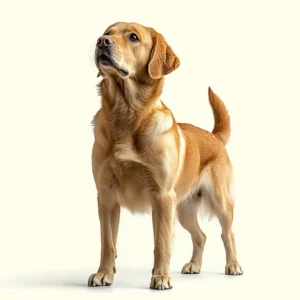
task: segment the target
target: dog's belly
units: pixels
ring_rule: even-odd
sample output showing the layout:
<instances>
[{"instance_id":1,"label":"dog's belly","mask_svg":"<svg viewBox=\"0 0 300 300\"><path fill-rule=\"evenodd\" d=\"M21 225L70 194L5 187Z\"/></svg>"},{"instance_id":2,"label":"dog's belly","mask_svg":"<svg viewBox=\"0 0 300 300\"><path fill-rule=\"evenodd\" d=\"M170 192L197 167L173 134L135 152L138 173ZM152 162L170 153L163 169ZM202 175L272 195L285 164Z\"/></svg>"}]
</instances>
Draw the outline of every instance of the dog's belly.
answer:
<instances>
[{"instance_id":1,"label":"dog's belly","mask_svg":"<svg viewBox=\"0 0 300 300\"><path fill-rule=\"evenodd\" d=\"M131 212L151 212L152 208L152 203L155 192L159 191L159 186L157 182L158 178L154 178L153 172L140 162L128 161L117 162L112 169L116 178L116 183L114 187L114 190L116 194L117 200L120 206L128 208ZM175 191L177 196L176 205L185 200L186 202L190 195L194 194L200 187L200 179L198 176L192 177L185 176L186 180L181 180L180 185L175 186Z\"/></svg>"}]
</instances>

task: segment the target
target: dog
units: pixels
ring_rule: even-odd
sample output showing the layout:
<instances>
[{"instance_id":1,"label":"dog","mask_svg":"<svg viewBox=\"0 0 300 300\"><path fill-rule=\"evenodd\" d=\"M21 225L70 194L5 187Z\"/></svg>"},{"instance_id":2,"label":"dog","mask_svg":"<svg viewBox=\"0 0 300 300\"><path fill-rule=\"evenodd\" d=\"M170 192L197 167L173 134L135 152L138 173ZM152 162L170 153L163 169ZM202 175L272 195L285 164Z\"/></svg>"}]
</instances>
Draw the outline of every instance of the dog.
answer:
<instances>
[{"instance_id":1,"label":"dog","mask_svg":"<svg viewBox=\"0 0 300 300\"><path fill-rule=\"evenodd\" d=\"M176 215L181 225L190 233L193 245L192 260L183 266L182 274L200 273L202 258L206 237L200 228L197 219L198 212L203 205L209 208L209 213L218 217L222 230L222 238L226 252L226 262L225 273L229 275L241 275L243 271L237 260L234 235L231 229L233 218L233 201L230 191L232 180L232 167L225 147L230 135L230 119L226 107L217 95L209 88L209 100L214 114L215 124L212 133L189 124L176 123L172 113L160 99L164 82L164 76L174 71L180 65L180 61L162 35L151 28L134 23L119 22L110 26L97 41L95 53L95 60L99 73L103 78L99 85L102 98L102 106L95 116L93 121L95 138L92 153L92 169L98 193L98 210L101 227L101 261L98 271L89 277L88 286L108 286L113 283L117 253L116 247L121 205L134 212L151 212L152 216L154 236L154 263L150 288L160 290L172 288L170 270L171 243L174 219Z\"/></svg>"}]
</instances>

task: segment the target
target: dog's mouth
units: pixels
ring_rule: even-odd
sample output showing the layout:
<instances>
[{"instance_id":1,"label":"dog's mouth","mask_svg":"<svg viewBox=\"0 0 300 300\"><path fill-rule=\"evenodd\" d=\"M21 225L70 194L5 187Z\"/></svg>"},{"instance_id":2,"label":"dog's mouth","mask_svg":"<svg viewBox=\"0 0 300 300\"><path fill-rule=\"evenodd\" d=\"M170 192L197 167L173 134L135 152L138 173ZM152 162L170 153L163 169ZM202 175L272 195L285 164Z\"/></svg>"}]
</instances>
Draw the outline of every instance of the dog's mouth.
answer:
<instances>
[{"instance_id":1,"label":"dog's mouth","mask_svg":"<svg viewBox=\"0 0 300 300\"><path fill-rule=\"evenodd\" d=\"M101 53L97 58L97 64L100 64L104 66L113 67L119 73L121 77L125 77L130 74L129 73L129 72L119 67L115 61L110 56L105 53Z\"/></svg>"}]
</instances>

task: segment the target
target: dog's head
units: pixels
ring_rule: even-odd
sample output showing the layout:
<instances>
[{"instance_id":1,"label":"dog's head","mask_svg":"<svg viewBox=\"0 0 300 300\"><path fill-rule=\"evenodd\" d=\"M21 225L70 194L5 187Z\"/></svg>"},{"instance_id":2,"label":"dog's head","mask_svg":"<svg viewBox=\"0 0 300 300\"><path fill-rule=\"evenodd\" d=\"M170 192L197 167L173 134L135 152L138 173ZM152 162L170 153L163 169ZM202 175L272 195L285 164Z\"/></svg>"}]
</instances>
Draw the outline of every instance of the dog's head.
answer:
<instances>
[{"instance_id":1,"label":"dog's head","mask_svg":"<svg viewBox=\"0 0 300 300\"><path fill-rule=\"evenodd\" d=\"M98 40L96 45L95 58L96 64L100 72L105 75L115 74L125 79L133 77L138 80L146 77L154 79L158 79L170 73L178 67L180 63L178 58L166 42L161 34L157 33L154 29L142 26L135 23L126 23L122 22L111 25Z\"/></svg>"}]
</instances>

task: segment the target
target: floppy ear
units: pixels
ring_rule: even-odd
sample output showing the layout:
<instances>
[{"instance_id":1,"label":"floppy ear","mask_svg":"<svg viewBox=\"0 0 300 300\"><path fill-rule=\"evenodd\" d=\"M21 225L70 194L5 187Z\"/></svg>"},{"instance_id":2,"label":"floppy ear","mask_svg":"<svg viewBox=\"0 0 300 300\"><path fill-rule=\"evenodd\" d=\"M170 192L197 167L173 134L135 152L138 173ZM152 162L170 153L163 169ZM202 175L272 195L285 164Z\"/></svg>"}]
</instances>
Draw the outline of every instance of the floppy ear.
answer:
<instances>
[{"instance_id":1,"label":"floppy ear","mask_svg":"<svg viewBox=\"0 0 300 300\"><path fill-rule=\"evenodd\" d=\"M179 67L180 63L179 58L175 54L171 48L166 42L161 34L154 32L153 35L153 45L148 66L148 72L151 78L158 79L170 73Z\"/></svg>"}]
</instances>

